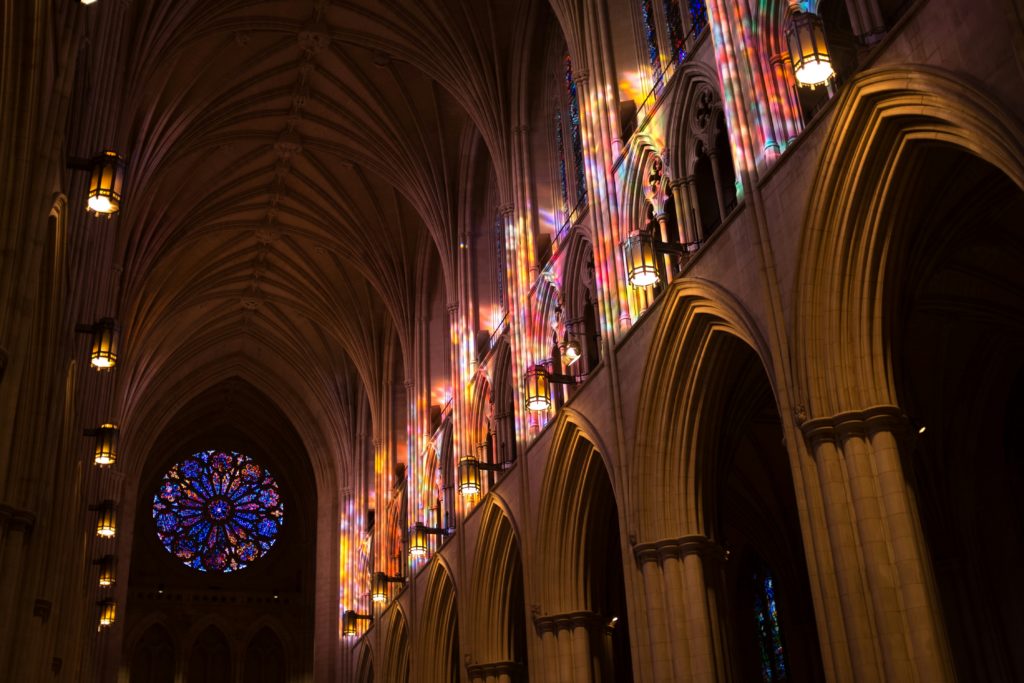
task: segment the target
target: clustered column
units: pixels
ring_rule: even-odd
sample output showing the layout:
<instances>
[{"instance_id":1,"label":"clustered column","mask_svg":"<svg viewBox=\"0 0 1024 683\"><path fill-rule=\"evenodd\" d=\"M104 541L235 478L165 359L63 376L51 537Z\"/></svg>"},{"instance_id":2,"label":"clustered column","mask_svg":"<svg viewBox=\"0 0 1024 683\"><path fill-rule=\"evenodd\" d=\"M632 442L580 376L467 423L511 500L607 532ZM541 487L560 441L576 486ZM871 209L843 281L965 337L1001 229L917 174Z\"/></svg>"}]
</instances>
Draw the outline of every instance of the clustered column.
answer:
<instances>
[{"instance_id":1,"label":"clustered column","mask_svg":"<svg viewBox=\"0 0 1024 683\"><path fill-rule=\"evenodd\" d=\"M833 576L823 576L825 594L838 594L839 609L822 614L826 621L837 681L953 681L954 676L938 608L938 599L912 491L905 478L900 453L911 433L900 411L889 405L859 412L808 421L801 425L811 447L818 478L805 477L809 500L818 503L809 511L812 546L829 548Z\"/></svg>"},{"instance_id":2,"label":"clustered column","mask_svg":"<svg viewBox=\"0 0 1024 683\"><path fill-rule=\"evenodd\" d=\"M723 595L725 550L703 535L690 535L679 538L634 545L634 555L642 573L650 642L649 658L652 662L655 680L678 680L713 682L728 680L725 631L720 619L719 595Z\"/></svg>"}]
</instances>

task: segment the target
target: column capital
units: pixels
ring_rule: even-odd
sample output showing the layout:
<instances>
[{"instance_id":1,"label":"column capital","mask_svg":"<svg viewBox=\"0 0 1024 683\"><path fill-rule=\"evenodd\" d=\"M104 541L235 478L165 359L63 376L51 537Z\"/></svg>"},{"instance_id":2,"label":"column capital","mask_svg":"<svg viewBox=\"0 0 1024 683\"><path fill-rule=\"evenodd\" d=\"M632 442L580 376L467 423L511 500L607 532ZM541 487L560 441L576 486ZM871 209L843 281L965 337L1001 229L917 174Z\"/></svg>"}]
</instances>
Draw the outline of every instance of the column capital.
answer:
<instances>
[{"instance_id":1,"label":"column capital","mask_svg":"<svg viewBox=\"0 0 1024 683\"><path fill-rule=\"evenodd\" d=\"M858 411L846 411L830 417L813 418L802 421L800 427L807 439L812 442L842 438L853 435L866 435L885 430L901 433L909 431L910 421L898 406L890 405L877 405Z\"/></svg>"},{"instance_id":2,"label":"column capital","mask_svg":"<svg viewBox=\"0 0 1024 683\"><path fill-rule=\"evenodd\" d=\"M668 558L680 559L688 555L697 555L705 559L723 561L727 559L728 553L721 545L706 536L693 534L671 539L665 539L653 542L636 544L633 546L634 556L639 566L648 562L662 562Z\"/></svg>"},{"instance_id":3,"label":"column capital","mask_svg":"<svg viewBox=\"0 0 1024 683\"><path fill-rule=\"evenodd\" d=\"M36 520L36 514L28 510L19 509L5 504L0 503L0 527L6 527L13 530L29 531L34 527Z\"/></svg>"},{"instance_id":4,"label":"column capital","mask_svg":"<svg viewBox=\"0 0 1024 683\"><path fill-rule=\"evenodd\" d=\"M471 679L485 679L488 677L496 677L504 675L514 678L523 670L523 666L516 662L508 661L490 663L467 665L467 672Z\"/></svg>"},{"instance_id":5,"label":"column capital","mask_svg":"<svg viewBox=\"0 0 1024 683\"><path fill-rule=\"evenodd\" d=\"M498 209L502 216L506 218L511 219L513 215L514 211L514 205L510 203L499 205Z\"/></svg>"},{"instance_id":6,"label":"column capital","mask_svg":"<svg viewBox=\"0 0 1024 683\"><path fill-rule=\"evenodd\" d=\"M592 626L602 625L608 620L595 612L585 610L553 615L534 615L534 623L538 633L551 632L555 633L566 630L570 630L581 626L588 628Z\"/></svg>"}]
</instances>

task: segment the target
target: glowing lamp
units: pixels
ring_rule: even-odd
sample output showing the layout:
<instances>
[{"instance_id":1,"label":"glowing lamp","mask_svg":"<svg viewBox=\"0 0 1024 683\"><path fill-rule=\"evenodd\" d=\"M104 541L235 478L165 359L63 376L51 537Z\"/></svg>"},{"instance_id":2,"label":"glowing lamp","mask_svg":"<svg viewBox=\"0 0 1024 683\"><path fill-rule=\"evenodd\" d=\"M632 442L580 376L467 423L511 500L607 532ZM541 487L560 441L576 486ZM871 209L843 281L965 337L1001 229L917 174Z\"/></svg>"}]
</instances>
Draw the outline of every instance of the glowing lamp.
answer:
<instances>
[{"instance_id":1,"label":"glowing lamp","mask_svg":"<svg viewBox=\"0 0 1024 683\"><path fill-rule=\"evenodd\" d=\"M83 435L95 437L96 440L94 452L94 464L102 467L109 466L115 463L117 456L118 437L119 433L117 425L107 423L102 425L98 428L85 430Z\"/></svg>"},{"instance_id":2,"label":"glowing lamp","mask_svg":"<svg viewBox=\"0 0 1024 683\"><path fill-rule=\"evenodd\" d=\"M346 610L342 616L342 635L348 637L358 636L358 620L372 621L372 616L360 614L352 610Z\"/></svg>"},{"instance_id":3,"label":"glowing lamp","mask_svg":"<svg viewBox=\"0 0 1024 683\"><path fill-rule=\"evenodd\" d=\"M115 321L111 318L104 318L94 325L92 331L92 346L90 356L90 362L93 368L101 371L112 369L117 363L118 330Z\"/></svg>"},{"instance_id":4,"label":"glowing lamp","mask_svg":"<svg viewBox=\"0 0 1024 683\"><path fill-rule=\"evenodd\" d=\"M582 350L578 341L574 340L569 340L565 342L562 356L565 359L566 365L570 366L577 362L582 355Z\"/></svg>"},{"instance_id":5,"label":"glowing lamp","mask_svg":"<svg viewBox=\"0 0 1024 683\"><path fill-rule=\"evenodd\" d=\"M525 385L526 405L529 410L534 411L546 411L550 406L549 376L547 370L542 366L537 365L531 370L527 371L525 377Z\"/></svg>"},{"instance_id":6,"label":"glowing lamp","mask_svg":"<svg viewBox=\"0 0 1024 683\"><path fill-rule=\"evenodd\" d=\"M478 495L481 490L481 479L479 461L471 457L465 457L460 460L458 468L459 490L461 495L466 496Z\"/></svg>"},{"instance_id":7,"label":"glowing lamp","mask_svg":"<svg viewBox=\"0 0 1024 683\"><path fill-rule=\"evenodd\" d=\"M116 508L113 501L107 500L92 509L100 513L97 519L96 536L104 538L114 538L116 533Z\"/></svg>"},{"instance_id":8,"label":"glowing lamp","mask_svg":"<svg viewBox=\"0 0 1024 683\"><path fill-rule=\"evenodd\" d=\"M101 588L105 588L113 586L116 580L115 571L115 559L113 555L106 555L95 562L99 565L99 574L98 583Z\"/></svg>"},{"instance_id":9,"label":"glowing lamp","mask_svg":"<svg viewBox=\"0 0 1024 683\"><path fill-rule=\"evenodd\" d=\"M376 572L372 575L371 590L371 597L373 602L382 604L388 601L388 592L387 587L389 583L403 583L403 578L389 576L383 572Z\"/></svg>"},{"instance_id":10,"label":"glowing lamp","mask_svg":"<svg viewBox=\"0 0 1024 683\"><path fill-rule=\"evenodd\" d=\"M117 361L117 355L119 331L115 320L111 318L104 318L94 324L90 325L76 325L76 332L91 335L90 363L93 368L99 371L109 370L115 366Z\"/></svg>"},{"instance_id":11,"label":"glowing lamp","mask_svg":"<svg viewBox=\"0 0 1024 683\"><path fill-rule=\"evenodd\" d=\"M788 47L794 70L794 76L800 86L812 88L827 83L835 74L829 53L825 36L824 25L820 17L812 13L796 12L791 17L786 32Z\"/></svg>"},{"instance_id":12,"label":"glowing lamp","mask_svg":"<svg viewBox=\"0 0 1024 683\"><path fill-rule=\"evenodd\" d=\"M99 627L106 628L112 625L116 618L116 602L111 599L106 599L98 603L100 607Z\"/></svg>"},{"instance_id":13,"label":"glowing lamp","mask_svg":"<svg viewBox=\"0 0 1024 683\"><path fill-rule=\"evenodd\" d=\"M623 245L623 251L629 284L636 288L652 286L659 282L659 277L656 260L656 252L653 237L649 232L633 232Z\"/></svg>"},{"instance_id":14,"label":"glowing lamp","mask_svg":"<svg viewBox=\"0 0 1024 683\"><path fill-rule=\"evenodd\" d=\"M87 195L87 211L93 215L110 217L119 211L120 207L125 170L124 158L115 152L107 150L92 160L92 164L89 188Z\"/></svg>"},{"instance_id":15,"label":"glowing lamp","mask_svg":"<svg viewBox=\"0 0 1024 683\"><path fill-rule=\"evenodd\" d=\"M410 531L409 542L409 551L411 556L416 557L422 557L426 555L428 551L428 536L425 525L418 523L413 525Z\"/></svg>"}]
</instances>

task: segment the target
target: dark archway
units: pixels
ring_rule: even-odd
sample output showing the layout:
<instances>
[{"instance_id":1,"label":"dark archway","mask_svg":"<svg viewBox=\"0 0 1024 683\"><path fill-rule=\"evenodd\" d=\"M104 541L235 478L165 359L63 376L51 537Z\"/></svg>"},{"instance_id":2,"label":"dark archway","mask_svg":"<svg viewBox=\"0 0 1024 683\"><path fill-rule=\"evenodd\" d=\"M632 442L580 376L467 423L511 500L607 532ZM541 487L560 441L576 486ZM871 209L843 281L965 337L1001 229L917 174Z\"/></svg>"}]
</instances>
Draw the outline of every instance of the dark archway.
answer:
<instances>
[{"instance_id":1,"label":"dark archway","mask_svg":"<svg viewBox=\"0 0 1024 683\"><path fill-rule=\"evenodd\" d=\"M174 683L177 664L174 642L166 628L158 624L149 627L132 648L129 679L129 683Z\"/></svg>"},{"instance_id":2,"label":"dark archway","mask_svg":"<svg viewBox=\"0 0 1024 683\"><path fill-rule=\"evenodd\" d=\"M232 680L232 652L230 644L224 634L216 626L210 626L201 632L192 645L187 666L186 680L190 683L221 683Z\"/></svg>"},{"instance_id":3,"label":"dark archway","mask_svg":"<svg viewBox=\"0 0 1024 683\"><path fill-rule=\"evenodd\" d=\"M268 626L259 630L250 641L246 649L243 665L245 683L280 683L287 680L288 662L285 650L278 636Z\"/></svg>"},{"instance_id":4,"label":"dark archway","mask_svg":"<svg viewBox=\"0 0 1024 683\"><path fill-rule=\"evenodd\" d=\"M906 179L890 213L897 239L886 280L892 284L886 295L890 310L887 321L899 402L913 422L909 480L915 488L957 670L961 680L1011 681L1024 679L1024 652L1014 645L1024 638L1024 605L1018 576L1024 560L1024 507L1020 493L1024 485L1024 451L1018 430L1024 423L1024 275L1020 265L1024 255L1024 192L1000 171L959 148L935 144L916 150L902 173Z\"/></svg>"},{"instance_id":5,"label":"dark archway","mask_svg":"<svg viewBox=\"0 0 1024 683\"><path fill-rule=\"evenodd\" d=\"M751 681L821 682L825 681L789 456L784 444L783 431L772 388L761 361L753 349L737 337L721 335L715 381L720 386L705 409L717 412L716 429L710 433L706 454L714 454L709 473L718 493L707 498L707 516L714 534L730 556L724 566L728 609L725 621L730 634L732 670L736 680Z\"/></svg>"}]
</instances>

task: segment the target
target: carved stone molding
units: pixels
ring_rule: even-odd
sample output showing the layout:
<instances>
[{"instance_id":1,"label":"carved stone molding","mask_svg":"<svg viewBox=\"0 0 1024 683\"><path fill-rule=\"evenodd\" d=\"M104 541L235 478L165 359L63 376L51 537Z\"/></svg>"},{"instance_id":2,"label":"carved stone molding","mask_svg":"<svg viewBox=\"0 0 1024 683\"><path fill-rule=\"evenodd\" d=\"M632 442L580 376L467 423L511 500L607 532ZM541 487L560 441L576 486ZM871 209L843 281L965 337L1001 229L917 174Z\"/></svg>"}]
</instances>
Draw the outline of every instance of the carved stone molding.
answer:
<instances>
[{"instance_id":1,"label":"carved stone molding","mask_svg":"<svg viewBox=\"0 0 1024 683\"><path fill-rule=\"evenodd\" d=\"M880 431L890 431L900 434L907 432L910 426L909 420L899 407L891 405L878 405L863 410L843 412L831 417L817 418L804 421L800 426L806 438L812 443L824 440L834 440L854 435L868 435Z\"/></svg>"},{"instance_id":2,"label":"carved stone molding","mask_svg":"<svg viewBox=\"0 0 1024 683\"><path fill-rule=\"evenodd\" d=\"M633 549L636 562L641 565L650 562L662 562L668 558L680 559L688 555L696 554L703 558L721 561L727 560L728 553L720 544L702 535L689 535L678 538L662 540L634 545Z\"/></svg>"},{"instance_id":3,"label":"carved stone molding","mask_svg":"<svg viewBox=\"0 0 1024 683\"><path fill-rule=\"evenodd\" d=\"M590 611L578 611L556 615L534 615L534 623L538 633L552 632L554 633L579 627L589 628L595 626L606 626L608 619L598 614Z\"/></svg>"},{"instance_id":4,"label":"carved stone molding","mask_svg":"<svg viewBox=\"0 0 1024 683\"><path fill-rule=\"evenodd\" d=\"M9 529L16 530L21 530L27 532L33 528L36 520L36 516L32 511L18 509L8 505L0 504L0 525Z\"/></svg>"},{"instance_id":5,"label":"carved stone molding","mask_svg":"<svg viewBox=\"0 0 1024 683\"><path fill-rule=\"evenodd\" d=\"M485 679L488 677L496 677L504 675L514 678L525 669L523 665L516 662L506 661L493 663L481 664L467 665L467 672L471 679Z\"/></svg>"}]
</instances>

